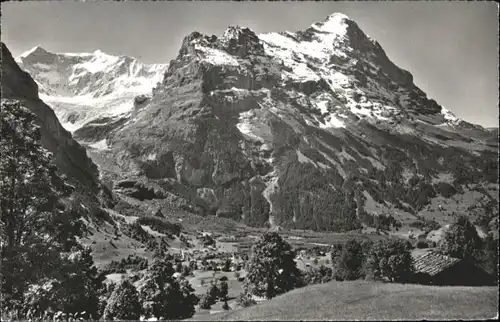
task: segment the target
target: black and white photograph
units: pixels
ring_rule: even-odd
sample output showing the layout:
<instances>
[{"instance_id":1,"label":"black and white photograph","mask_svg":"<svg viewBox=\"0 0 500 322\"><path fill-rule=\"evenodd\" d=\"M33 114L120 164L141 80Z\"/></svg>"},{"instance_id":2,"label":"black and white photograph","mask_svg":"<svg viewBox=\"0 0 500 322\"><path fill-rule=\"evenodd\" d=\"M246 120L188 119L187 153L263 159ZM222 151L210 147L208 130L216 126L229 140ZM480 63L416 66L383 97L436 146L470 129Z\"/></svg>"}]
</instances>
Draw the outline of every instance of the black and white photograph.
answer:
<instances>
[{"instance_id":1,"label":"black and white photograph","mask_svg":"<svg viewBox=\"0 0 500 322\"><path fill-rule=\"evenodd\" d=\"M0 215L0 320L5 321L382 321L498 320L499 162L499 3L492 1L1 1Z\"/></svg>"}]
</instances>

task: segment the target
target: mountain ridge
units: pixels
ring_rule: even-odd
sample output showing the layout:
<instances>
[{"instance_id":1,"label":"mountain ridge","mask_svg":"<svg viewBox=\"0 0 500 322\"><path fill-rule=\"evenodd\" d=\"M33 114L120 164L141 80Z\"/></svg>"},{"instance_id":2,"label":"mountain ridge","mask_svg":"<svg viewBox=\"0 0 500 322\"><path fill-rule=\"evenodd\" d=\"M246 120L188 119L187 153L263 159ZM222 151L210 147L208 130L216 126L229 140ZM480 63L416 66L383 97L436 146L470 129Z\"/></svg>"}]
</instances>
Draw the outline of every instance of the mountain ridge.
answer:
<instances>
[{"instance_id":1,"label":"mountain ridge","mask_svg":"<svg viewBox=\"0 0 500 322\"><path fill-rule=\"evenodd\" d=\"M99 187L98 170L96 166L87 155L84 148L72 138L71 134L63 129L51 108L44 103L39 97L38 92L38 86L28 73L22 71L15 61L6 45L2 41L1 45L2 61L1 67L2 75L1 89L2 91L2 99L13 99L21 101L24 105L37 115L37 122L41 127L41 142L43 147L52 152L55 158L55 162L62 173L66 174L68 178L73 184L77 183L91 190L95 190Z\"/></svg>"},{"instance_id":2,"label":"mountain ridge","mask_svg":"<svg viewBox=\"0 0 500 322\"><path fill-rule=\"evenodd\" d=\"M83 142L90 142L89 152L100 166L103 176L115 183L116 191L134 196L145 203L153 203L169 209L179 208L202 214L226 217L254 226L343 231L357 229L368 224L370 216L392 213L407 224L422 217L435 219L446 223L452 211L442 211L440 205L451 197L443 189L452 191L451 196L473 195L476 203L498 200L497 163L497 143L491 140L492 134L471 124L473 131L461 129L469 125L431 99L414 84L411 74L393 64L378 43L364 34L356 23L342 15L335 14L303 31L257 34L245 27L230 26L220 37L193 32L184 38L177 57L170 61L161 81L153 88L151 96L139 99L131 112L116 118L97 118L84 129L78 129L74 134ZM135 187L130 192L122 188L131 184Z\"/></svg>"},{"instance_id":3,"label":"mountain ridge","mask_svg":"<svg viewBox=\"0 0 500 322\"><path fill-rule=\"evenodd\" d=\"M89 53L52 53L39 46L37 46L22 54L17 60L21 68L29 72L35 79L41 92L40 96L53 107L56 113L66 129L73 132L87 123L102 117L114 117L128 113L133 109L134 98L139 95L147 94L161 75L165 66L160 64L143 64L133 57L109 55L99 50Z\"/></svg>"}]
</instances>

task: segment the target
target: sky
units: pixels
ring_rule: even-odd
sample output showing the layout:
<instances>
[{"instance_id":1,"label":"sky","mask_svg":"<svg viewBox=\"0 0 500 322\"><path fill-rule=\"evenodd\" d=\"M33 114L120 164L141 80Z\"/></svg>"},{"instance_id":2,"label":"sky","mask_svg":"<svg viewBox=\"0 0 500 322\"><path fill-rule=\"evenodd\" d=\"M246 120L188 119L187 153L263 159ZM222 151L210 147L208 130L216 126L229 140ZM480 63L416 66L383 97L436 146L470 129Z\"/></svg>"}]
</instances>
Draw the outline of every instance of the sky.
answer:
<instances>
[{"instance_id":1,"label":"sky","mask_svg":"<svg viewBox=\"0 0 500 322\"><path fill-rule=\"evenodd\" d=\"M133 56L147 63L167 63L177 56L183 38L194 30L209 35L221 35L229 25L248 27L257 33L276 31L294 31L303 30L313 23L324 20L329 14L336 12L344 13L357 23L364 32L379 42L389 57L396 65L413 73L415 84L440 104L464 120L488 127L497 126L499 121L498 94L498 5L493 2L430 2L426 1L322 2L310 1L254 2L198 1L162 2L158 1L110 2L12 2L2 3L1 38L15 57L37 45L51 52L92 52L99 49L108 54Z\"/></svg>"}]
</instances>

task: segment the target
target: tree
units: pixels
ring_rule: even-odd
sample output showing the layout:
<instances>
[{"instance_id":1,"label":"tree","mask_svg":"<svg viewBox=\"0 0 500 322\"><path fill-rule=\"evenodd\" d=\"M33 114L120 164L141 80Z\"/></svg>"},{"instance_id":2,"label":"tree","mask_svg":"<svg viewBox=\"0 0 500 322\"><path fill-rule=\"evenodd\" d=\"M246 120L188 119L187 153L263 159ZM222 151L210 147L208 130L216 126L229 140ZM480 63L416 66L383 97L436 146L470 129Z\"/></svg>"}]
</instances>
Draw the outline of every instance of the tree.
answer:
<instances>
[{"instance_id":1,"label":"tree","mask_svg":"<svg viewBox=\"0 0 500 322\"><path fill-rule=\"evenodd\" d=\"M141 312L141 305L139 299L138 293L134 285L129 280L125 280L116 287L108 301L103 316L107 320L112 320L116 319L121 320L139 320Z\"/></svg>"},{"instance_id":2,"label":"tree","mask_svg":"<svg viewBox=\"0 0 500 322\"><path fill-rule=\"evenodd\" d=\"M413 272L413 260L411 254L411 243L398 239L390 239L388 240L382 240L375 243L373 245L368 253L365 263L365 272L374 278L386 278L394 282L405 282L412 278Z\"/></svg>"},{"instance_id":3,"label":"tree","mask_svg":"<svg viewBox=\"0 0 500 322\"><path fill-rule=\"evenodd\" d=\"M220 290L217 286L217 285L213 280L207 289L206 288L206 293L201 297L200 302L200 308L205 309L210 309L212 305L213 305L217 302L217 298L220 296Z\"/></svg>"},{"instance_id":4,"label":"tree","mask_svg":"<svg viewBox=\"0 0 500 322\"><path fill-rule=\"evenodd\" d=\"M227 303L228 289L228 285L227 281L221 281L219 288L219 292L218 297L221 301L226 301Z\"/></svg>"},{"instance_id":5,"label":"tree","mask_svg":"<svg viewBox=\"0 0 500 322\"><path fill-rule=\"evenodd\" d=\"M455 223L450 226L441 242L439 247L441 252L446 255L457 258L474 261L480 259L481 255L480 253L483 246L483 242L479 236L475 227L466 216L460 215L457 219Z\"/></svg>"},{"instance_id":6,"label":"tree","mask_svg":"<svg viewBox=\"0 0 500 322\"><path fill-rule=\"evenodd\" d=\"M299 285L301 276L294 260L295 254L292 250L290 245L285 241L275 232L269 232L262 235L260 239L254 246L252 250L252 256L248 264L247 271L246 285L251 293L260 296L264 296L270 298L288 291Z\"/></svg>"},{"instance_id":7,"label":"tree","mask_svg":"<svg viewBox=\"0 0 500 322\"><path fill-rule=\"evenodd\" d=\"M58 306L63 308L63 312L78 314L79 312L82 317L87 319L94 318L98 318L99 300L99 292L104 287L103 283L105 279L104 274L100 274L94 264L91 254L91 248L84 248L68 255L67 261L69 264L63 268L64 274L57 292L53 292L54 300L54 307ZM82 315L81 312L86 312Z\"/></svg>"},{"instance_id":8,"label":"tree","mask_svg":"<svg viewBox=\"0 0 500 322\"><path fill-rule=\"evenodd\" d=\"M117 284L111 283L108 284L103 284L103 289L102 287L99 291L99 303L98 312L97 316L100 318L104 316L104 311L107 305L109 299L113 293L114 290Z\"/></svg>"},{"instance_id":9,"label":"tree","mask_svg":"<svg viewBox=\"0 0 500 322\"><path fill-rule=\"evenodd\" d=\"M335 263L340 256L342 252L343 245L339 244L335 244L331 246L330 256L333 264L334 263Z\"/></svg>"},{"instance_id":10,"label":"tree","mask_svg":"<svg viewBox=\"0 0 500 322\"><path fill-rule=\"evenodd\" d=\"M146 317L155 317L159 319L183 319L191 317L195 312L194 308L199 299L193 294L194 290L188 281L178 279L173 276L175 272L171 261L156 259L148 270L139 288L139 293L143 306L143 312Z\"/></svg>"},{"instance_id":11,"label":"tree","mask_svg":"<svg viewBox=\"0 0 500 322\"><path fill-rule=\"evenodd\" d=\"M499 243L499 239L494 237L492 233L489 233L484 240L483 256L482 261L482 265L486 271L494 276L498 276L498 259Z\"/></svg>"},{"instance_id":12,"label":"tree","mask_svg":"<svg viewBox=\"0 0 500 322\"><path fill-rule=\"evenodd\" d=\"M186 265L183 265L182 270L182 275L185 276L189 276L191 272L190 271L190 267Z\"/></svg>"},{"instance_id":13,"label":"tree","mask_svg":"<svg viewBox=\"0 0 500 322\"><path fill-rule=\"evenodd\" d=\"M210 298L209 294L203 294L200 299L200 308L203 309L210 309L213 304L212 305L212 300Z\"/></svg>"},{"instance_id":14,"label":"tree","mask_svg":"<svg viewBox=\"0 0 500 322\"><path fill-rule=\"evenodd\" d=\"M18 318L47 316L48 311L61 310L65 313L76 313L81 310L87 311L87 317L97 311L96 292L99 287L99 278L90 255L90 250L85 250L77 241L77 237L82 237L81 207L67 200L73 189L65 183L63 178L57 174L51 155L40 144L41 136L39 127L35 123L36 116L15 100L1 100L0 116L0 213L3 232L1 241L2 279L2 307L4 311L18 311Z\"/></svg>"},{"instance_id":15,"label":"tree","mask_svg":"<svg viewBox=\"0 0 500 322\"><path fill-rule=\"evenodd\" d=\"M217 300L220 293L219 289L216 282L212 281L208 289L208 293L211 303L211 305L215 304Z\"/></svg>"},{"instance_id":16,"label":"tree","mask_svg":"<svg viewBox=\"0 0 500 322\"><path fill-rule=\"evenodd\" d=\"M231 269L231 265L232 263L230 259L226 259L224 262L223 269L221 269L225 272L229 272Z\"/></svg>"},{"instance_id":17,"label":"tree","mask_svg":"<svg viewBox=\"0 0 500 322\"><path fill-rule=\"evenodd\" d=\"M362 245L358 240L354 239L349 239L344 245L340 256L337 261L336 266L336 276L341 280L353 280L358 279L364 276L363 272L364 256L363 252Z\"/></svg>"}]
</instances>

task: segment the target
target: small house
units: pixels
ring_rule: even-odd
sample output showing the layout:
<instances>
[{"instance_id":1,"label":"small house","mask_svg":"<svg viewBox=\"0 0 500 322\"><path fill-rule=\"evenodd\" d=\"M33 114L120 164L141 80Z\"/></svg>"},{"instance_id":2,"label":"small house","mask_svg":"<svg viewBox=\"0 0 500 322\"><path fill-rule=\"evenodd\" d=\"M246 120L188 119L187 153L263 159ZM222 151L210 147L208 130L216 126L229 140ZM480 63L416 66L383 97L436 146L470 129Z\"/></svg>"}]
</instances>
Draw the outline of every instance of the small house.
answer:
<instances>
[{"instance_id":1,"label":"small house","mask_svg":"<svg viewBox=\"0 0 500 322\"><path fill-rule=\"evenodd\" d=\"M497 279L476 264L470 261L460 259L440 254L433 250L416 257L414 261L416 283L434 285L476 286L495 285Z\"/></svg>"}]
</instances>

